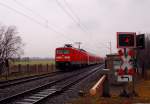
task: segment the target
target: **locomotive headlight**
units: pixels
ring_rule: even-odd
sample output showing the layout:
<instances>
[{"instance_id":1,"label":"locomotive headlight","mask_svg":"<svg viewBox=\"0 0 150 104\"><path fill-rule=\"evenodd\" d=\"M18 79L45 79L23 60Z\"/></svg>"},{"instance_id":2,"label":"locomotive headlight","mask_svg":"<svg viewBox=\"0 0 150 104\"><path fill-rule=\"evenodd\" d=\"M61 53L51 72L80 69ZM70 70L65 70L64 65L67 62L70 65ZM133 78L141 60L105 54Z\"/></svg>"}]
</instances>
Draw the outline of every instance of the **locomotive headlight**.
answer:
<instances>
[{"instance_id":1,"label":"locomotive headlight","mask_svg":"<svg viewBox=\"0 0 150 104\"><path fill-rule=\"evenodd\" d=\"M62 59L62 57L61 56L57 56L56 59Z\"/></svg>"},{"instance_id":2,"label":"locomotive headlight","mask_svg":"<svg viewBox=\"0 0 150 104\"><path fill-rule=\"evenodd\" d=\"M67 59L70 59L70 56L66 56L63 58Z\"/></svg>"}]
</instances>

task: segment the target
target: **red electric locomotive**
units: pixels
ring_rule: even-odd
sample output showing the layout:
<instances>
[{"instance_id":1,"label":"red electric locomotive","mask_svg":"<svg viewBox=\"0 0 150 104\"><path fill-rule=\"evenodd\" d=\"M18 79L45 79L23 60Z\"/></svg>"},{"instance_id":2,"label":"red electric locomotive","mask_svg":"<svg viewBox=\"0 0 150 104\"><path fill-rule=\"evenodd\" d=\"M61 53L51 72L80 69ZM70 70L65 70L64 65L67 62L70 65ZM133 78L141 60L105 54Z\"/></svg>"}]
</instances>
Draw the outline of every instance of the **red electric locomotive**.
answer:
<instances>
[{"instance_id":1,"label":"red electric locomotive","mask_svg":"<svg viewBox=\"0 0 150 104\"><path fill-rule=\"evenodd\" d=\"M61 69L66 69L66 68L68 69L72 67L78 67L90 65L96 64L103 63L103 58L99 57L89 53L82 49L78 49L71 46L73 45L67 44L63 47L57 48L56 47L55 60L56 68Z\"/></svg>"}]
</instances>

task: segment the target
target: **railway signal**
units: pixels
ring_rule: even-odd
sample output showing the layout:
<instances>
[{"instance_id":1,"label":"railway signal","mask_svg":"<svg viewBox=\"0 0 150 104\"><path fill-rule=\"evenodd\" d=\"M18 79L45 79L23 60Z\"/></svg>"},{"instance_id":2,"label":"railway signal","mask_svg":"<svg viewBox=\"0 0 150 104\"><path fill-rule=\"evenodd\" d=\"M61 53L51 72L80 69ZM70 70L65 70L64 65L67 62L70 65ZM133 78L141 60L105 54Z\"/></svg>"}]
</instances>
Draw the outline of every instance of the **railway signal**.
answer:
<instances>
[{"instance_id":1,"label":"railway signal","mask_svg":"<svg viewBox=\"0 0 150 104\"><path fill-rule=\"evenodd\" d=\"M141 35L137 35L136 38L136 47L140 49L144 49L145 47L145 34L139 34Z\"/></svg>"},{"instance_id":2,"label":"railway signal","mask_svg":"<svg viewBox=\"0 0 150 104\"><path fill-rule=\"evenodd\" d=\"M118 71L118 75L119 81L121 81L120 78L121 76L122 81L132 81L132 79L128 80L124 80L123 78L130 77L128 78L132 78L132 74L133 76L135 71L134 68L134 64L133 66L134 62L133 58L135 55L135 51L132 49L126 48L122 48L124 49L119 49L118 53L122 61L122 63L120 65L120 69L118 69L117 73ZM127 77L124 77L125 76Z\"/></svg>"},{"instance_id":3,"label":"railway signal","mask_svg":"<svg viewBox=\"0 0 150 104\"><path fill-rule=\"evenodd\" d=\"M145 42L144 36L143 34L139 35L137 35L137 37L135 32L117 32L117 48L119 49L118 54L119 54L121 59L122 59L122 63L120 65L120 69L118 71L118 82L131 82L132 80L133 87L132 92L135 96L136 92L135 94L134 83L134 77L136 70L135 64L136 64L135 60L136 54L135 49L138 48L144 48L145 46L144 40ZM123 88L123 93L122 91L120 95L125 96L127 96L128 95L126 91L126 88Z\"/></svg>"},{"instance_id":4,"label":"railway signal","mask_svg":"<svg viewBox=\"0 0 150 104\"><path fill-rule=\"evenodd\" d=\"M136 33L134 32L117 32L117 48L135 48L136 46Z\"/></svg>"}]
</instances>

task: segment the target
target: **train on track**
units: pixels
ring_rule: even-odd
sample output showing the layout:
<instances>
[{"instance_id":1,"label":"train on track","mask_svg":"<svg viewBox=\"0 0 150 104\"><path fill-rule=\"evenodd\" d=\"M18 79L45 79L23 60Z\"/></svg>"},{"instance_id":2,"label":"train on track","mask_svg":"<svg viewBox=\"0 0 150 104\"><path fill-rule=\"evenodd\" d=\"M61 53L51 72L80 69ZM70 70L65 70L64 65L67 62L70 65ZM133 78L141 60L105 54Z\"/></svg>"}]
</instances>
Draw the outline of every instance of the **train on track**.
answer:
<instances>
[{"instance_id":1,"label":"train on track","mask_svg":"<svg viewBox=\"0 0 150 104\"><path fill-rule=\"evenodd\" d=\"M56 68L62 70L69 69L69 70L74 68L85 67L85 66L99 64L104 62L104 59L103 58L90 53L82 49L72 47L72 45L70 44L66 44L64 47L56 48L55 55L55 60Z\"/></svg>"}]
</instances>

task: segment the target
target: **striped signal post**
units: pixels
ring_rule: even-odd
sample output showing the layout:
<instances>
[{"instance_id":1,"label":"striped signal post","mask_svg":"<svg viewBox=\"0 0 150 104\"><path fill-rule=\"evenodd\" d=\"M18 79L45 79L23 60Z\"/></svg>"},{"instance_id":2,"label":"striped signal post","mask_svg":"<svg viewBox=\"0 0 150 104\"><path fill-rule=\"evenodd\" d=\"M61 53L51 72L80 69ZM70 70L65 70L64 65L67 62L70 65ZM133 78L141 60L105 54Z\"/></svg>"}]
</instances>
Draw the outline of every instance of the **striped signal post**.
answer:
<instances>
[{"instance_id":1,"label":"striped signal post","mask_svg":"<svg viewBox=\"0 0 150 104\"><path fill-rule=\"evenodd\" d=\"M136 68L135 64L136 64L135 60L136 54L135 49L138 48L144 48L144 35L139 35L139 36L134 32L117 32L117 48L119 49L118 53L120 56L122 60L122 64L120 65L120 69L118 69L118 81L126 82L130 82L129 81L133 83L133 88L132 95L134 96L138 94L135 93L134 86L134 80L137 66ZM123 91L124 93L125 95L125 91Z\"/></svg>"},{"instance_id":2,"label":"striped signal post","mask_svg":"<svg viewBox=\"0 0 150 104\"><path fill-rule=\"evenodd\" d=\"M131 50L129 50L128 53L132 58L132 60L130 60L130 62L133 66L133 68L129 69L128 68L128 73L130 76L131 74L133 78L132 81L133 79L132 84L132 91L130 95L133 96L138 96L137 92L135 90L135 75L137 66L134 65L138 63L135 62L136 55L136 51L133 49Z\"/></svg>"},{"instance_id":3,"label":"striped signal post","mask_svg":"<svg viewBox=\"0 0 150 104\"><path fill-rule=\"evenodd\" d=\"M126 53L127 53L127 49L125 48L123 49L119 49L118 53L122 61L121 65L120 66L120 70L119 68L117 72L118 74L118 81L120 82L124 82L125 83L129 81L130 80L128 76L127 77L127 73L128 67L131 67L128 62L130 60L130 56L129 58ZM120 92L120 96L125 97L129 97L129 93L128 95L126 88L126 83L124 86L123 84L123 89L121 93Z\"/></svg>"},{"instance_id":4,"label":"striped signal post","mask_svg":"<svg viewBox=\"0 0 150 104\"><path fill-rule=\"evenodd\" d=\"M121 49L118 51L118 55L119 53L121 60L122 58L122 64L120 65L120 69L118 69L118 81L123 82L132 82L132 91L131 95L133 96L137 96L137 93L135 91L135 83L134 76L136 72L136 69L134 65L135 64L134 60L135 61L134 59L136 55L136 53L134 49L124 48L125 49ZM129 95L126 90L126 88L124 85L123 90L120 95L121 96L126 97L130 96Z\"/></svg>"}]
</instances>

